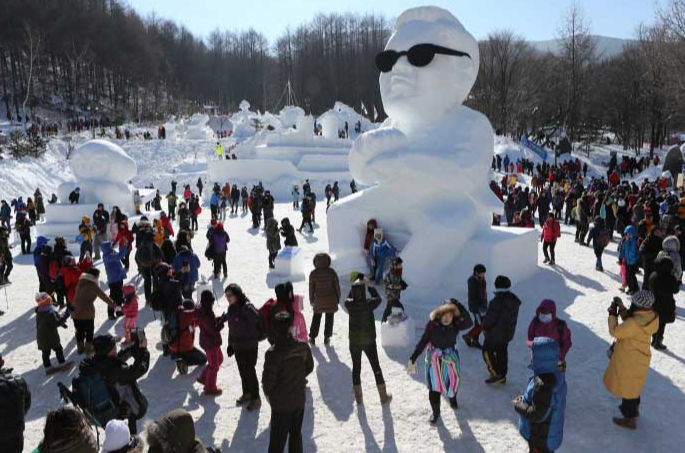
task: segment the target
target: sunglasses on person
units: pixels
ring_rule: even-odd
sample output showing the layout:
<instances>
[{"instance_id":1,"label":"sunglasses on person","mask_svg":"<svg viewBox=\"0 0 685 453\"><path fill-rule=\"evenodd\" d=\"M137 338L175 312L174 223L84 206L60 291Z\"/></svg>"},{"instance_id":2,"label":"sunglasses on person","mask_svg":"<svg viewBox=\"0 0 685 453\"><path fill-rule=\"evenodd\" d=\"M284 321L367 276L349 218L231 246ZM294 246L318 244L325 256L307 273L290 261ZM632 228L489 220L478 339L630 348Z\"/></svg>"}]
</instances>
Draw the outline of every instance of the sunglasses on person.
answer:
<instances>
[{"instance_id":1,"label":"sunglasses on person","mask_svg":"<svg viewBox=\"0 0 685 453\"><path fill-rule=\"evenodd\" d=\"M436 54L472 58L468 53L447 48L432 44L418 44L413 46L407 51L398 52L393 50L387 50L380 53L376 56L376 65L379 70L384 73L390 72L401 56L406 56L410 64L416 67L424 67L432 62Z\"/></svg>"}]
</instances>

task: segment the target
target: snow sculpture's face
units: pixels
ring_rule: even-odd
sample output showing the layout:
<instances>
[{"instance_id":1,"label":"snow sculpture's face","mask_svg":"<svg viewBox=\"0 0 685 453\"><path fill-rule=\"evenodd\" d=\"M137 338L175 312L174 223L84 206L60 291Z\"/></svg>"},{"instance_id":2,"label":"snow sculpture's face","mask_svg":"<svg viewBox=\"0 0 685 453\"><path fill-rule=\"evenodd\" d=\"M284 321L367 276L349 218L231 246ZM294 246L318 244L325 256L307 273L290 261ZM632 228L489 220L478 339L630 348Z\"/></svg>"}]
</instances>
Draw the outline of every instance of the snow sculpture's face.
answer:
<instances>
[{"instance_id":1,"label":"snow sculpture's face","mask_svg":"<svg viewBox=\"0 0 685 453\"><path fill-rule=\"evenodd\" d=\"M427 66L417 67L410 64L406 56L401 56L391 71L380 74L380 89L384 107L390 118L406 124L428 122L440 117L453 108L463 103L471 89L478 73L479 57L477 43L473 37L461 27L459 31L444 21L435 23L415 20L401 24L392 35L386 46L386 50L407 51L416 44L433 44L470 54L472 58L437 54Z\"/></svg>"}]
</instances>

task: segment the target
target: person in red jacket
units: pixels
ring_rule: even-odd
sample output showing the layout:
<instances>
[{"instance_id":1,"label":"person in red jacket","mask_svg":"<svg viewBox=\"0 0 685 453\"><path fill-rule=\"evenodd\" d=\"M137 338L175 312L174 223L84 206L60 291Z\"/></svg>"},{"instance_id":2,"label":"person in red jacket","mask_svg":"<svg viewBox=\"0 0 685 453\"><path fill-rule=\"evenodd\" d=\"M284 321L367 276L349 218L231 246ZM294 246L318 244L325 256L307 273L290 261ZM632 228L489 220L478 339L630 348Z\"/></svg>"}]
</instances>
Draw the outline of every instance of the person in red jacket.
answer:
<instances>
[{"instance_id":1,"label":"person in red jacket","mask_svg":"<svg viewBox=\"0 0 685 453\"><path fill-rule=\"evenodd\" d=\"M170 219L163 210L160 215L161 224L163 228L164 232L164 238L167 238L175 235L174 231L173 226Z\"/></svg>"},{"instance_id":2,"label":"person in red jacket","mask_svg":"<svg viewBox=\"0 0 685 453\"><path fill-rule=\"evenodd\" d=\"M128 221L126 219L119 223L117 235L114 239L114 244L121 248L128 244L134 244L134 237L132 233L129 228ZM130 259L130 255L133 247L128 247L127 252L125 256L122 260L122 264L127 272L129 271Z\"/></svg>"},{"instance_id":3,"label":"person in red jacket","mask_svg":"<svg viewBox=\"0 0 685 453\"><path fill-rule=\"evenodd\" d=\"M549 299L544 299L540 304L536 311L536 315L531 321L529 325L527 339L527 345L531 347L535 338L540 337L545 337L554 339L560 347L559 361L558 365L561 371L565 371L566 367L566 356L572 345L571 332L566 322L557 318L556 313L556 305L554 301Z\"/></svg>"},{"instance_id":4,"label":"person in red jacket","mask_svg":"<svg viewBox=\"0 0 685 453\"><path fill-rule=\"evenodd\" d=\"M216 384L218 372L223 361L223 354L221 349L222 341L220 333L224 326L225 322L224 317L217 318L213 311L213 305L215 301L215 297L211 291L206 290L201 293L200 299L200 308L196 310L200 333L200 346L206 353L208 364L196 381L204 386L204 393L207 395L221 395L222 391Z\"/></svg>"},{"instance_id":5,"label":"person in red jacket","mask_svg":"<svg viewBox=\"0 0 685 453\"><path fill-rule=\"evenodd\" d=\"M551 265L555 265L555 248L557 239L560 237L560 225L557 219L553 216L549 216L545 222L542 230L541 239L543 243L544 263L548 263Z\"/></svg>"},{"instance_id":6,"label":"person in red jacket","mask_svg":"<svg viewBox=\"0 0 685 453\"><path fill-rule=\"evenodd\" d=\"M81 274L92 267L92 261L88 255L77 264L75 260L72 256L68 256L64 257L64 262L59 272L62 277L64 284L66 297L68 306L71 306L73 303L77 285Z\"/></svg>"},{"instance_id":7,"label":"person in red jacket","mask_svg":"<svg viewBox=\"0 0 685 453\"><path fill-rule=\"evenodd\" d=\"M187 366L201 366L207 363L207 358L205 354L194 346L195 336L195 332L197 325L196 308L192 300L186 299L181 306L177 308L175 313L176 323L176 328L171 330L172 334L168 346L173 358L177 361L177 369L182 374L187 374ZM168 324L173 325L173 321Z\"/></svg>"}]
</instances>

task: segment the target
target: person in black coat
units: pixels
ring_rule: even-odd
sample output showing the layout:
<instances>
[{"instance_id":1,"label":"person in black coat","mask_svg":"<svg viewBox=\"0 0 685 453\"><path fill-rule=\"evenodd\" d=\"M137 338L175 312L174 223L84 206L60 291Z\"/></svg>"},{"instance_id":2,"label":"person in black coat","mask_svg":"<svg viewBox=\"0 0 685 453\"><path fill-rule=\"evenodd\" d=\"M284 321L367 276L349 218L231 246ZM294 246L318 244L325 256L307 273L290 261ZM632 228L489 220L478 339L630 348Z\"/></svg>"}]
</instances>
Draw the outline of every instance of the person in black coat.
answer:
<instances>
[{"instance_id":1,"label":"person in black coat","mask_svg":"<svg viewBox=\"0 0 685 453\"><path fill-rule=\"evenodd\" d=\"M661 228L659 226L655 225L650 233L642 242L639 249L639 255L642 262L644 277L642 289L647 291L650 277L654 269L654 264L658 254L662 249L663 236Z\"/></svg>"},{"instance_id":2,"label":"person in black coat","mask_svg":"<svg viewBox=\"0 0 685 453\"><path fill-rule=\"evenodd\" d=\"M440 417L441 394L445 394L449 398L451 407L458 409L457 394L460 378L459 356L456 347L459 331L470 328L473 323L465 308L456 299L451 299L431 312L429 321L419 342L410 358L408 369L414 373L416 360L428 346L429 348L426 358L426 383L429 389L429 399L432 410L430 424L436 424ZM436 369L449 371L437 375L432 371Z\"/></svg>"},{"instance_id":3,"label":"person in black coat","mask_svg":"<svg viewBox=\"0 0 685 453\"><path fill-rule=\"evenodd\" d=\"M137 381L146 374L149 368L150 358L146 340L139 344L135 343L117 353L116 342L115 338L108 334L95 337L92 342L96 353L92 358L83 359L79 367L79 374L100 373L106 382L109 394L119 413L117 418L128 421L129 429L132 434L137 433L136 420L140 419L146 414L148 402L139 389ZM134 358L134 363L130 365L126 363L130 358Z\"/></svg>"},{"instance_id":4,"label":"person in black coat","mask_svg":"<svg viewBox=\"0 0 685 453\"><path fill-rule=\"evenodd\" d=\"M467 346L482 349L479 339L482 330L482 320L487 310L487 284L485 278L486 274L486 270L485 266L481 264L477 264L474 268L472 276L470 276L467 282L468 292L468 303L469 311L474 315L474 327L466 334L462 336Z\"/></svg>"},{"instance_id":5,"label":"person in black coat","mask_svg":"<svg viewBox=\"0 0 685 453\"><path fill-rule=\"evenodd\" d=\"M375 288L369 286L369 280L359 278L353 284L345 304L349 317L349 347L353 365L352 370L352 377L355 399L358 405L363 405L363 396L361 384L361 361L362 353L366 355L373 370L381 404L385 404L392 399L392 395L388 394L379 361L377 349L374 311L380 304L382 300ZM371 297L367 299L366 294L367 287Z\"/></svg>"},{"instance_id":6,"label":"person in black coat","mask_svg":"<svg viewBox=\"0 0 685 453\"><path fill-rule=\"evenodd\" d=\"M294 228L287 217L281 220L280 234L285 238L285 246L289 246L296 247L298 246L298 242L296 238L295 232Z\"/></svg>"},{"instance_id":7,"label":"person in black coat","mask_svg":"<svg viewBox=\"0 0 685 453\"><path fill-rule=\"evenodd\" d=\"M228 312L223 316L228 322L228 339L227 356L231 358L234 354L241 379L242 389L242 395L236 402L239 406L246 405L247 410L251 411L259 408L261 404L259 393L259 384L256 372L256 366L258 355L258 343L264 338L264 322L260 313L250 302L239 285L230 283L224 292L229 304Z\"/></svg>"},{"instance_id":8,"label":"person in black coat","mask_svg":"<svg viewBox=\"0 0 685 453\"><path fill-rule=\"evenodd\" d=\"M519 308L521 304L520 299L510 291L511 283L510 279L504 276L498 276L495 281L495 296L489 303L483 323L484 337L483 356L491 376L485 383L490 384L505 384L508 370L508 343L513 339L516 328Z\"/></svg>"},{"instance_id":9,"label":"person in black coat","mask_svg":"<svg viewBox=\"0 0 685 453\"><path fill-rule=\"evenodd\" d=\"M0 354L0 419L2 422L0 425L0 444L2 452L11 453L22 453L24 441L23 436L25 425L24 419L31 405L31 394L27 385L23 378L13 374L11 368L4 368L5 362Z\"/></svg>"},{"instance_id":10,"label":"person in black coat","mask_svg":"<svg viewBox=\"0 0 685 453\"><path fill-rule=\"evenodd\" d=\"M658 350L663 350L667 349L663 342L664 335L666 324L675 322L676 314L676 306L674 295L678 293L680 288L680 282L678 282L673 274L673 262L669 256L661 256L655 261L654 270L648 280L649 290L653 293L655 301L653 307L659 318L659 327L657 332L653 335L652 342L652 346Z\"/></svg>"},{"instance_id":11,"label":"person in black coat","mask_svg":"<svg viewBox=\"0 0 685 453\"><path fill-rule=\"evenodd\" d=\"M305 391L307 382L306 377L314 370L314 365L311 350L308 344L296 341L289 332L293 322L293 317L286 311L276 313L271 329L275 331L275 344L266 352L262 380L264 393L271 406L270 437L269 453L283 453L287 439L289 446L288 451L294 453L303 451L302 436L302 427L306 398Z\"/></svg>"}]
</instances>

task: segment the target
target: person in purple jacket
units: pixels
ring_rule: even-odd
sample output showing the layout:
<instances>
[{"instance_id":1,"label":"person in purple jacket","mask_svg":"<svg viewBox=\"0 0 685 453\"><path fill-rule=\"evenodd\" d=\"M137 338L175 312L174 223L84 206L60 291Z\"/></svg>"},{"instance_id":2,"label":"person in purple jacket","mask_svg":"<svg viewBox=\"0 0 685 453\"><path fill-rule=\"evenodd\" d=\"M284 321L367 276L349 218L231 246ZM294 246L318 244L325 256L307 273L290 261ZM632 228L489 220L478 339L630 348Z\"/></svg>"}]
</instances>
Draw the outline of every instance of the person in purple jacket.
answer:
<instances>
[{"instance_id":1,"label":"person in purple jacket","mask_svg":"<svg viewBox=\"0 0 685 453\"><path fill-rule=\"evenodd\" d=\"M227 278L227 266L226 259L227 247L230 240L229 236L225 230L222 222L218 222L212 231L209 246L212 247L212 253L214 265L214 278L219 278L220 272L222 269L224 278Z\"/></svg>"},{"instance_id":2,"label":"person in purple jacket","mask_svg":"<svg viewBox=\"0 0 685 453\"><path fill-rule=\"evenodd\" d=\"M535 338L540 337L552 338L559 344L560 352L558 365L562 372L566 370L566 356L572 345L571 332L566 322L557 318L556 313L556 305L554 301L545 298L540 304L536 311L536 315L532 320L528 329L528 338L527 345L531 347Z\"/></svg>"},{"instance_id":3,"label":"person in purple jacket","mask_svg":"<svg viewBox=\"0 0 685 453\"><path fill-rule=\"evenodd\" d=\"M213 311L213 305L215 301L215 297L211 291L206 290L201 293L200 307L197 311L197 320L200 331L200 336L199 340L200 346L206 353L208 364L196 381L204 386L204 394L212 396L217 396L222 394L222 390L216 386L218 372L223 360L223 354L221 349L222 341L220 333L224 326L225 322L224 318L217 318Z\"/></svg>"}]
</instances>

